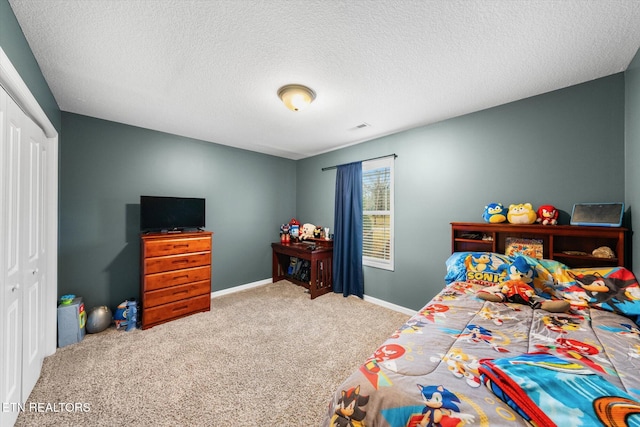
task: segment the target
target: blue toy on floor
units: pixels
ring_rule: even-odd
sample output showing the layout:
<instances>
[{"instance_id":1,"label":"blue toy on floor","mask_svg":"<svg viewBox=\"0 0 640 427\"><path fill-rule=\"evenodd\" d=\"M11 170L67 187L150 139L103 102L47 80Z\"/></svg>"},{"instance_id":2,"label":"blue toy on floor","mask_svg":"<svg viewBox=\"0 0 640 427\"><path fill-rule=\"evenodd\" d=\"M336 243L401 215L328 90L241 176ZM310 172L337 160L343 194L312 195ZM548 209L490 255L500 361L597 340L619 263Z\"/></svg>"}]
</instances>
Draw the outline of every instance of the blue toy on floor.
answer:
<instances>
[{"instance_id":1,"label":"blue toy on floor","mask_svg":"<svg viewBox=\"0 0 640 427\"><path fill-rule=\"evenodd\" d=\"M130 331L136 328L137 318L137 302L133 298L130 300L126 300L118 305L114 317L114 321L117 329L125 328L126 326L126 331Z\"/></svg>"}]
</instances>

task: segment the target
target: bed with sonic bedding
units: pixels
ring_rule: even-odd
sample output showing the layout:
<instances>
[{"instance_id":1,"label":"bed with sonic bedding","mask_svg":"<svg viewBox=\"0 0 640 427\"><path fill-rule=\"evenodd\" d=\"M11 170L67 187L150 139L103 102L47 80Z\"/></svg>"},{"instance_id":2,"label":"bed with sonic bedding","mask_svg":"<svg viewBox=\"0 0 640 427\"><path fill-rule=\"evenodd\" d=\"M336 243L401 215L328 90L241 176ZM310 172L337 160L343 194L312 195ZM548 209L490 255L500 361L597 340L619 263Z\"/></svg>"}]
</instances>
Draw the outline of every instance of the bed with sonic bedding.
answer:
<instances>
[{"instance_id":1,"label":"bed with sonic bedding","mask_svg":"<svg viewBox=\"0 0 640 427\"><path fill-rule=\"evenodd\" d=\"M322 426L406 427L411 426L594 426L640 426L640 287L632 272L622 267L572 269L558 262L518 254L510 256L483 252L457 252L447 260L446 286L420 310L394 333L337 388L330 399ZM513 281L519 283L516 292L510 286Z\"/></svg>"}]
</instances>

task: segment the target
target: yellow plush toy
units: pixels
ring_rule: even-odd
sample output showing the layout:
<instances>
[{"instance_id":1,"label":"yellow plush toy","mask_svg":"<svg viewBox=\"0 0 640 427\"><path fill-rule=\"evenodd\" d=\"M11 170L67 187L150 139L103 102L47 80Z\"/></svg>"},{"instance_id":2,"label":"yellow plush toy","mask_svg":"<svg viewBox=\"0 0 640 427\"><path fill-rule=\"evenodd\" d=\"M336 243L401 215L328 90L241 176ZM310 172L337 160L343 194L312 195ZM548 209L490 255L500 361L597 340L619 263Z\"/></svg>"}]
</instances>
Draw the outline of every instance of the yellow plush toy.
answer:
<instances>
[{"instance_id":1,"label":"yellow plush toy","mask_svg":"<svg viewBox=\"0 0 640 427\"><path fill-rule=\"evenodd\" d=\"M514 224L531 224L535 223L537 218L537 214L530 203L525 203L523 204L511 204L508 209L507 218L508 222Z\"/></svg>"}]
</instances>

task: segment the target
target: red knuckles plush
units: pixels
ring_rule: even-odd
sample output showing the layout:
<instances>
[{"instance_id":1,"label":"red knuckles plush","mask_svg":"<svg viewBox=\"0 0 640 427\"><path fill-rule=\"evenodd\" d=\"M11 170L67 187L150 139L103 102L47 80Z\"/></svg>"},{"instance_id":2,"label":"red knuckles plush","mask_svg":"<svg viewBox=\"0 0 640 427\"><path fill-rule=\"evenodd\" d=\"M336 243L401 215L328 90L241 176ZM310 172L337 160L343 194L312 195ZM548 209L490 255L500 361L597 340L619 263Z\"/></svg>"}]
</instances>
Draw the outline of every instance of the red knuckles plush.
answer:
<instances>
[{"instance_id":1,"label":"red knuckles plush","mask_svg":"<svg viewBox=\"0 0 640 427\"><path fill-rule=\"evenodd\" d=\"M537 222L543 225L557 225L558 211L554 206L550 205L543 205L538 208L537 213L537 217L536 222Z\"/></svg>"}]
</instances>

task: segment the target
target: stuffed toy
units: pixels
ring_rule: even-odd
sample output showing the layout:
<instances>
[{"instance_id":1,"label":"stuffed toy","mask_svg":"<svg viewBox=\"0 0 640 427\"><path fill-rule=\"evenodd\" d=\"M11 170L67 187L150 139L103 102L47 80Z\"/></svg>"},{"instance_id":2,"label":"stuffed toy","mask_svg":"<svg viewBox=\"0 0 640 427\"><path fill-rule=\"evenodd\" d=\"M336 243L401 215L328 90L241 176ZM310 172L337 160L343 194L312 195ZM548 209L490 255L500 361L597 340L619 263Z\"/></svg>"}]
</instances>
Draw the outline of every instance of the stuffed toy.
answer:
<instances>
[{"instance_id":1,"label":"stuffed toy","mask_svg":"<svg viewBox=\"0 0 640 427\"><path fill-rule=\"evenodd\" d=\"M524 257L520 256L516 256L512 263L508 266L507 273L509 279L521 281L529 285L532 283L535 275L535 271L529 264Z\"/></svg>"},{"instance_id":2,"label":"stuffed toy","mask_svg":"<svg viewBox=\"0 0 640 427\"><path fill-rule=\"evenodd\" d=\"M131 298L130 300L126 300L118 305L115 313L114 318L116 329L126 328L126 331L130 331L136 328L137 320L137 311L138 313L137 304L135 298Z\"/></svg>"},{"instance_id":3,"label":"stuffed toy","mask_svg":"<svg viewBox=\"0 0 640 427\"><path fill-rule=\"evenodd\" d=\"M289 224L283 224L280 228L280 235L281 243L289 243L290 241L290 236L289 234L290 228Z\"/></svg>"},{"instance_id":4,"label":"stuffed toy","mask_svg":"<svg viewBox=\"0 0 640 427\"><path fill-rule=\"evenodd\" d=\"M302 232L301 230L300 238L301 240L305 240L311 238L315 237L314 236L315 225L309 223L305 223L302 227Z\"/></svg>"},{"instance_id":5,"label":"stuffed toy","mask_svg":"<svg viewBox=\"0 0 640 427\"><path fill-rule=\"evenodd\" d=\"M557 225L558 211L554 206L550 205L543 205L538 208L537 213L537 217L536 222L540 223L543 225Z\"/></svg>"},{"instance_id":6,"label":"stuffed toy","mask_svg":"<svg viewBox=\"0 0 640 427\"><path fill-rule=\"evenodd\" d=\"M289 223L289 233L291 240L291 241L295 242L298 240L300 233L300 223L294 218L292 218Z\"/></svg>"},{"instance_id":7,"label":"stuffed toy","mask_svg":"<svg viewBox=\"0 0 640 427\"><path fill-rule=\"evenodd\" d=\"M289 234L290 227L289 224L282 224L280 228L281 234Z\"/></svg>"},{"instance_id":8,"label":"stuffed toy","mask_svg":"<svg viewBox=\"0 0 640 427\"><path fill-rule=\"evenodd\" d=\"M323 230L322 226L318 225L319 226L316 226L313 232L313 237L317 239L318 239L322 238Z\"/></svg>"},{"instance_id":9,"label":"stuffed toy","mask_svg":"<svg viewBox=\"0 0 640 427\"><path fill-rule=\"evenodd\" d=\"M535 211L530 203L525 203L523 204L511 204L508 209L507 216L508 222L514 224L533 224L536 220L537 216Z\"/></svg>"},{"instance_id":10,"label":"stuffed toy","mask_svg":"<svg viewBox=\"0 0 640 427\"><path fill-rule=\"evenodd\" d=\"M494 302L508 302L528 305L533 309L542 309L549 312L557 313L566 312L570 306L569 302L562 300L548 300L538 297L530 286L521 280L513 280L508 280L496 285L480 289L476 295L481 299Z\"/></svg>"},{"instance_id":11,"label":"stuffed toy","mask_svg":"<svg viewBox=\"0 0 640 427\"><path fill-rule=\"evenodd\" d=\"M602 246L597 248L592 251L592 255L595 257L602 258L615 258L615 254L612 249L606 246Z\"/></svg>"},{"instance_id":12,"label":"stuffed toy","mask_svg":"<svg viewBox=\"0 0 640 427\"><path fill-rule=\"evenodd\" d=\"M485 207L483 217L484 221L488 223L500 223L505 222L507 218L506 215L507 211L501 203L491 203Z\"/></svg>"}]
</instances>

